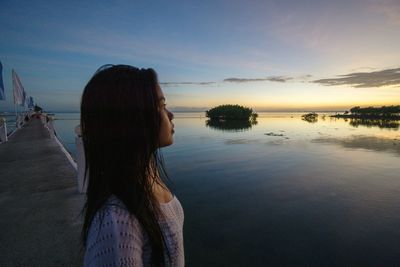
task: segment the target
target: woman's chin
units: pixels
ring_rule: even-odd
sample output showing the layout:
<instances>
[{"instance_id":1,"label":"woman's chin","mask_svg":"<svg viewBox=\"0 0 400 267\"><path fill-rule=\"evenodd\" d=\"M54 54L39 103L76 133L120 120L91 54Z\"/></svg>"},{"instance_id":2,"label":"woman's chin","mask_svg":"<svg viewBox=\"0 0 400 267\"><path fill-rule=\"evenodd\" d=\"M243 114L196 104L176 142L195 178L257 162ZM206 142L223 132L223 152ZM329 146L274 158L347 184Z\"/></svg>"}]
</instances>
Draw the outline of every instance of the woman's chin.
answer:
<instances>
[{"instance_id":1,"label":"woman's chin","mask_svg":"<svg viewBox=\"0 0 400 267\"><path fill-rule=\"evenodd\" d=\"M174 141L172 135L171 138L169 140L165 140L165 141L160 143L160 147L164 147L172 145Z\"/></svg>"}]
</instances>

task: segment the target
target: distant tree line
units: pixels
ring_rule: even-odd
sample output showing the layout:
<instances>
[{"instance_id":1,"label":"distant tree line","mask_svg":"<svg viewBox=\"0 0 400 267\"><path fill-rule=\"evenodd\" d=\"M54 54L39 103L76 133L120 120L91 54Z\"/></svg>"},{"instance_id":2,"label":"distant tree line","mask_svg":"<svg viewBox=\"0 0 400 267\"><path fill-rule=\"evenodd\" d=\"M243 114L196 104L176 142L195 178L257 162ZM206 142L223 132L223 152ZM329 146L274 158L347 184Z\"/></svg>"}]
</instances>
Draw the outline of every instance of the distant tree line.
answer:
<instances>
[{"instance_id":1,"label":"distant tree line","mask_svg":"<svg viewBox=\"0 0 400 267\"><path fill-rule=\"evenodd\" d=\"M258 114L256 113L250 108L238 105L233 105L227 104L229 105L221 105L206 111L206 117L210 118L212 120L250 120L248 119L254 120L257 118Z\"/></svg>"},{"instance_id":2,"label":"distant tree line","mask_svg":"<svg viewBox=\"0 0 400 267\"><path fill-rule=\"evenodd\" d=\"M370 107L362 108L359 106L354 107L350 109L350 113L357 115L368 115L387 116L393 116L400 115L400 105L396 105L398 106L390 106L374 107Z\"/></svg>"}]
</instances>

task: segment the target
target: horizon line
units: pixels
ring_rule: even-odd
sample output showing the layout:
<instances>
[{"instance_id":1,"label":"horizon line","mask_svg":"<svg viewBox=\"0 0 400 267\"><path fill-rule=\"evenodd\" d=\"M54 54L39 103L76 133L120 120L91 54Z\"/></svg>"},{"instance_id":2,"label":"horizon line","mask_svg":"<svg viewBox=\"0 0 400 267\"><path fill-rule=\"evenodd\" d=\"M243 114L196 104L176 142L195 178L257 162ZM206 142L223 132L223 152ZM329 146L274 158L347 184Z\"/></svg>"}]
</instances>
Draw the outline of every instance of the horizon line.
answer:
<instances>
[{"instance_id":1,"label":"horizon line","mask_svg":"<svg viewBox=\"0 0 400 267\"><path fill-rule=\"evenodd\" d=\"M254 107L250 107L256 112L313 112L340 112L349 111L352 107L359 106L363 106L368 107L372 106L374 107L389 106L393 105L351 105L351 107L325 107L327 108L319 107L306 107L278 108L258 107L260 108ZM182 112L180 113L186 112L190 113L191 112L205 112L213 107L195 107L175 106L168 109L173 112ZM45 112L50 113L80 113L80 109L47 109L49 110L44 109ZM15 113L15 110L6 110L4 111L0 111L0 114L5 114L3 113L11 114ZM22 110L18 113L23 112Z\"/></svg>"},{"instance_id":2,"label":"horizon line","mask_svg":"<svg viewBox=\"0 0 400 267\"><path fill-rule=\"evenodd\" d=\"M253 110L256 112L308 112L343 112L347 110L345 109L330 110L318 109L280 109L270 110L264 109L262 110ZM80 113L80 111L76 110L46 110L42 113ZM196 113L205 112L209 109L203 110L194 110L196 109L188 110L178 110L180 109L175 110L171 109L170 111L178 113ZM2 111L0 114L15 114L15 111Z\"/></svg>"}]
</instances>

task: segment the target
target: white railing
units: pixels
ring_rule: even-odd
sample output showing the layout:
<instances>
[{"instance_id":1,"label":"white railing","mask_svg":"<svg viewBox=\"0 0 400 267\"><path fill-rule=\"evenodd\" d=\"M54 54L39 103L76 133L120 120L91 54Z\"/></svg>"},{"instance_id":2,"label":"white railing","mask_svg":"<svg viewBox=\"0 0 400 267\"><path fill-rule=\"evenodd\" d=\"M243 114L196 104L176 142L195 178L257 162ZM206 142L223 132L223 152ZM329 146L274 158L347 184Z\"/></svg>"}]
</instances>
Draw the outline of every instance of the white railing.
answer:
<instances>
[{"instance_id":1,"label":"white railing","mask_svg":"<svg viewBox=\"0 0 400 267\"><path fill-rule=\"evenodd\" d=\"M5 118L0 117L0 143L3 142L4 142L8 141L7 132L7 127Z\"/></svg>"},{"instance_id":2,"label":"white railing","mask_svg":"<svg viewBox=\"0 0 400 267\"><path fill-rule=\"evenodd\" d=\"M50 116L43 112L40 116L41 121L48 130L50 134L50 137L55 139L61 149L67 157L71 164L77 171L77 188L79 193L85 193L87 189L87 183L84 183L85 161L84 151L80 125L75 128L75 135L76 133L75 142L77 151L76 152L76 161L72 158L71 154L67 151L63 145L57 137L54 126L54 117ZM5 118L0 117L0 143L8 140L7 133L7 129L6 122ZM17 114L16 124L17 128L13 133L19 129L22 128L25 122L25 118L27 115L30 119L33 113L25 114Z\"/></svg>"},{"instance_id":3,"label":"white railing","mask_svg":"<svg viewBox=\"0 0 400 267\"><path fill-rule=\"evenodd\" d=\"M46 125L47 121L45 120L47 120L47 116L46 113L41 113L40 115L42 116L40 118L43 124Z\"/></svg>"},{"instance_id":4,"label":"white railing","mask_svg":"<svg viewBox=\"0 0 400 267\"><path fill-rule=\"evenodd\" d=\"M84 181L85 163L85 159L82 139L81 136L81 130L79 124L75 129L76 138L75 136L76 152L76 159L73 158L68 150L64 146L58 138L55 130L54 123L54 117L43 113L41 117L42 122L49 132L50 133L50 137L55 139L71 164L77 172L77 187L79 193L85 193L88 185Z\"/></svg>"},{"instance_id":5,"label":"white railing","mask_svg":"<svg viewBox=\"0 0 400 267\"><path fill-rule=\"evenodd\" d=\"M16 129L21 129L30 119L33 113L33 112L29 111L31 112L24 112L17 114L16 121Z\"/></svg>"},{"instance_id":6,"label":"white railing","mask_svg":"<svg viewBox=\"0 0 400 267\"><path fill-rule=\"evenodd\" d=\"M86 193L87 186L84 182L85 161L83 145L81 134L80 126L78 125L75 129L76 136L75 141L77 151L76 152L76 160L72 157L70 153L64 146L57 136L55 129L54 122L54 116L49 115L46 113L41 113L40 116L41 121L48 130L51 138L55 139L58 144L65 155L73 167L77 172L77 187L79 193Z\"/></svg>"},{"instance_id":7,"label":"white railing","mask_svg":"<svg viewBox=\"0 0 400 267\"><path fill-rule=\"evenodd\" d=\"M15 128L8 136L6 119L1 117L0 118L0 142L4 142L8 141L8 139L20 129L29 121L34 113L33 111L29 111L27 112L23 112L16 115Z\"/></svg>"},{"instance_id":8,"label":"white railing","mask_svg":"<svg viewBox=\"0 0 400 267\"><path fill-rule=\"evenodd\" d=\"M87 183L84 183L85 165L85 156L84 151L83 142L81 134L81 129L80 125L79 125L75 127L75 131L76 137L75 136L76 152L77 173L77 175L78 191L81 193L85 193L87 189Z\"/></svg>"},{"instance_id":9,"label":"white railing","mask_svg":"<svg viewBox=\"0 0 400 267\"><path fill-rule=\"evenodd\" d=\"M49 131L51 139L52 138L56 137L55 136L54 121L54 117L52 116L50 116L46 114L44 114L45 120L45 125L46 127ZM43 120L42 121L43 123Z\"/></svg>"}]
</instances>

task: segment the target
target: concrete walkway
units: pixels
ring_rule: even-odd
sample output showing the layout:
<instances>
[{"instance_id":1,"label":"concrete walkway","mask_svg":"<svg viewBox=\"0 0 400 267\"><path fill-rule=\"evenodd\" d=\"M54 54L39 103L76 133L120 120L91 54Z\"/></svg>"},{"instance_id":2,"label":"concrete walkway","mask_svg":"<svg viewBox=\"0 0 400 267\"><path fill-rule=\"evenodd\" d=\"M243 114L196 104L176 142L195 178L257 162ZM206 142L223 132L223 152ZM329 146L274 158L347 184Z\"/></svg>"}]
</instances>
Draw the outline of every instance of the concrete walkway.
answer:
<instances>
[{"instance_id":1,"label":"concrete walkway","mask_svg":"<svg viewBox=\"0 0 400 267\"><path fill-rule=\"evenodd\" d=\"M77 193L76 171L71 165L55 140L50 138L48 130L44 127L39 119L33 119L26 126L15 133L8 142L0 144L0 266L82 266L82 258L79 254L79 242L81 226L81 220L79 216L83 203L84 195Z\"/></svg>"}]
</instances>

